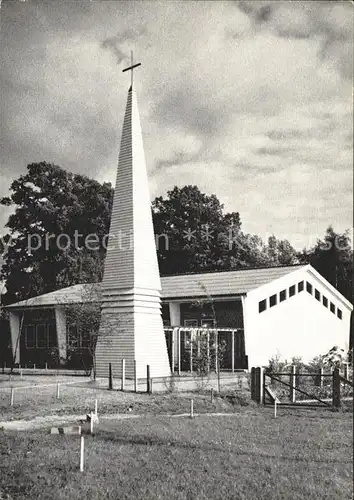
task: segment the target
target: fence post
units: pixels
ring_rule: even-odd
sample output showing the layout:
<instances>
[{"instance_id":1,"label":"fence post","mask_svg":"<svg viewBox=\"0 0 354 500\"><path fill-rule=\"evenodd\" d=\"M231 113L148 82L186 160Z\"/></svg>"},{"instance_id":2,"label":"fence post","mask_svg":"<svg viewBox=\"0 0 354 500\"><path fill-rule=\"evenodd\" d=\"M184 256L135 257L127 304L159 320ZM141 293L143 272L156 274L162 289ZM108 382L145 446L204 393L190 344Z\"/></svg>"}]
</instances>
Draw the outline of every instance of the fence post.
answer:
<instances>
[{"instance_id":1,"label":"fence post","mask_svg":"<svg viewBox=\"0 0 354 500\"><path fill-rule=\"evenodd\" d=\"M218 332L216 329L215 334L215 370L217 374L219 368L218 351Z\"/></svg>"},{"instance_id":2,"label":"fence post","mask_svg":"<svg viewBox=\"0 0 354 500\"><path fill-rule=\"evenodd\" d=\"M291 403L295 403L296 399L296 394L295 390L296 384L296 366L294 365L293 364L291 368L290 381L290 386L291 384L290 393L290 399Z\"/></svg>"},{"instance_id":3,"label":"fence post","mask_svg":"<svg viewBox=\"0 0 354 500\"><path fill-rule=\"evenodd\" d=\"M193 339L193 335L191 331L190 334L190 371L192 374L193 370L193 343L192 345Z\"/></svg>"},{"instance_id":4,"label":"fence post","mask_svg":"<svg viewBox=\"0 0 354 500\"><path fill-rule=\"evenodd\" d=\"M264 372L263 368L259 367L258 366L255 370L255 392L254 397L255 395L255 401L260 404L264 404L263 391L263 372Z\"/></svg>"},{"instance_id":5,"label":"fence post","mask_svg":"<svg viewBox=\"0 0 354 500\"><path fill-rule=\"evenodd\" d=\"M150 394L151 392L151 385L150 381L151 383L150 376L150 365L147 365L147 370L146 374L147 380L147 393Z\"/></svg>"},{"instance_id":6,"label":"fence post","mask_svg":"<svg viewBox=\"0 0 354 500\"><path fill-rule=\"evenodd\" d=\"M121 390L124 391L125 387L125 359L122 359L121 364Z\"/></svg>"},{"instance_id":7,"label":"fence post","mask_svg":"<svg viewBox=\"0 0 354 500\"><path fill-rule=\"evenodd\" d=\"M84 470L84 437L85 436L81 435L80 442L80 472L83 472Z\"/></svg>"},{"instance_id":8,"label":"fence post","mask_svg":"<svg viewBox=\"0 0 354 500\"><path fill-rule=\"evenodd\" d=\"M177 348L178 366L178 375L180 375L181 371L181 332L179 327L178 326L177 333L177 344L178 342Z\"/></svg>"},{"instance_id":9,"label":"fence post","mask_svg":"<svg viewBox=\"0 0 354 500\"><path fill-rule=\"evenodd\" d=\"M134 361L134 391L136 394L138 385L137 372L137 363L135 359Z\"/></svg>"},{"instance_id":10,"label":"fence post","mask_svg":"<svg viewBox=\"0 0 354 500\"><path fill-rule=\"evenodd\" d=\"M337 408L340 407L340 375L339 370L340 369L336 368L333 370L332 381L332 406Z\"/></svg>"},{"instance_id":11,"label":"fence post","mask_svg":"<svg viewBox=\"0 0 354 500\"><path fill-rule=\"evenodd\" d=\"M11 406L15 405L14 404L14 388L11 388L10 403Z\"/></svg>"},{"instance_id":12,"label":"fence post","mask_svg":"<svg viewBox=\"0 0 354 500\"><path fill-rule=\"evenodd\" d=\"M231 335L231 369L232 373L234 372L235 360L235 332L236 331L232 330Z\"/></svg>"},{"instance_id":13,"label":"fence post","mask_svg":"<svg viewBox=\"0 0 354 500\"><path fill-rule=\"evenodd\" d=\"M174 373L175 369L175 340L174 329L172 329L171 332L171 370L172 374Z\"/></svg>"},{"instance_id":14,"label":"fence post","mask_svg":"<svg viewBox=\"0 0 354 500\"><path fill-rule=\"evenodd\" d=\"M60 385L61 384L57 383L56 398L59 399L60 397Z\"/></svg>"},{"instance_id":15,"label":"fence post","mask_svg":"<svg viewBox=\"0 0 354 500\"><path fill-rule=\"evenodd\" d=\"M113 389L113 384L112 369L112 365L113 364L109 363L109 385L108 389L111 390Z\"/></svg>"},{"instance_id":16,"label":"fence post","mask_svg":"<svg viewBox=\"0 0 354 500\"><path fill-rule=\"evenodd\" d=\"M348 380L349 378L349 365L347 362L344 366L344 378Z\"/></svg>"},{"instance_id":17,"label":"fence post","mask_svg":"<svg viewBox=\"0 0 354 500\"><path fill-rule=\"evenodd\" d=\"M208 329L207 334L207 372L210 373L210 334Z\"/></svg>"},{"instance_id":18,"label":"fence post","mask_svg":"<svg viewBox=\"0 0 354 500\"><path fill-rule=\"evenodd\" d=\"M251 394L251 398L254 402L255 400L255 368L253 367L252 366L250 376Z\"/></svg>"}]
</instances>

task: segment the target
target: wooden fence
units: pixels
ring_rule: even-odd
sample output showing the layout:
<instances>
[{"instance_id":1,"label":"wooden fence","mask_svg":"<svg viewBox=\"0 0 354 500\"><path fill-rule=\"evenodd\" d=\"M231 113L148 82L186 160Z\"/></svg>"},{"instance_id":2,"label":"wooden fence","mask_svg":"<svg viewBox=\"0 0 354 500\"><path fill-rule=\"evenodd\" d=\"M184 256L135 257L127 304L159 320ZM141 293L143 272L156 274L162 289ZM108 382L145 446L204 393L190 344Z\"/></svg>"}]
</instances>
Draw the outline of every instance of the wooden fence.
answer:
<instances>
[{"instance_id":1,"label":"wooden fence","mask_svg":"<svg viewBox=\"0 0 354 500\"><path fill-rule=\"evenodd\" d=\"M269 372L260 367L251 369L251 396L253 400L261 404L277 404L287 406L317 406L337 408L341 406L342 402L353 398L353 382L350 378L349 369L345 369L341 372L337 367L331 373L325 373L322 369L318 372L306 373L301 373L296 371L296 367L292 366L290 372Z\"/></svg>"}]
</instances>

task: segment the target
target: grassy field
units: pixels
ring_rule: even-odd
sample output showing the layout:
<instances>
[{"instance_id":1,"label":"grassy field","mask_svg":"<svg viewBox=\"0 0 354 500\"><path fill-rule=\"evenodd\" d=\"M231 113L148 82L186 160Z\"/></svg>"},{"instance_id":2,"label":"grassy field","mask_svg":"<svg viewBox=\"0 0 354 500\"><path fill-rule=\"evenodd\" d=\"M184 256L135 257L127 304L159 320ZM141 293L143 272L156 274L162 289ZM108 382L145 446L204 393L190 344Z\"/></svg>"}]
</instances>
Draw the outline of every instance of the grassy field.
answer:
<instances>
[{"instance_id":1,"label":"grassy field","mask_svg":"<svg viewBox=\"0 0 354 500\"><path fill-rule=\"evenodd\" d=\"M137 500L180 499L240 499L299 500L303 498L337 500L352 499L352 415L348 413L314 410L289 410L281 407L275 420L270 408L239 408L229 416L214 416L180 417L148 416L125 420L102 418L94 436L85 436L85 472L79 473L79 436L49 435L46 430L17 433L0 431L0 498L25 499L127 499Z\"/></svg>"},{"instance_id":2,"label":"grassy field","mask_svg":"<svg viewBox=\"0 0 354 500\"><path fill-rule=\"evenodd\" d=\"M83 381L78 385L63 385L60 390L60 399L56 399L56 386L19 389L28 385L28 380L9 381L2 378L0 389L0 422L23 419L28 423L29 430L18 432L0 429L0 499L39 499L70 500L83 499L148 500L171 499L294 500L306 498L336 500L352 500L352 413L342 411L278 408L278 417L274 419L272 407L240 406L248 401L244 392L235 391L233 400L225 393L210 399L210 393L199 394L177 393L149 395L107 390ZM79 436L49 435L49 428L54 424L51 419L61 415L71 424L75 423L73 416L93 410L95 398L98 400L100 421L94 436L85 436L85 472L79 472ZM189 411L191 397L197 416L193 419L180 415ZM55 378L30 378L31 383L56 383ZM10 385L16 386L15 405L9 406ZM43 417L40 430L31 428L34 418ZM214 412L227 413L227 416L207 415ZM136 418L121 419L125 415Z\"/></svg>"},{"instance_id":3,"label":"grassy field","mask_svg":"<svg viewBox=\"0 0 354 500\"><path fill-rule=\"evenodd\" d=\"M190 398L193 397L196 401L196 412L234 411L235 407L227 399L215 398L212 403L210 400L210 391L203 394L173 393L162 395L158 393L149 395L144 392L136 394L132 392L122 392L118 390L108 391L105 386L99 386L84 380L74 385L60 385L60 398L56 399L56 381L74 382L76 378L65 378L57 379L53 377L29 377L23 380L15 379L11 382L6 378L0 379L0 421L21 419L30 420L36 417L43 417L49 415L59 415L84 414L94 409L95 402L97 398L100 414L119 413L128 413L132 407L134 413L154 415L164 413L183 413L189 410ZM14 405L10 406L10 387L15 387ZM246 403L249 403L250 396L247 392ZM242 398L246 393L242 391ZM44 387L43 384L51 384ZM40 383L41 387L35 386Z\"/></svg>"}]
</instances>

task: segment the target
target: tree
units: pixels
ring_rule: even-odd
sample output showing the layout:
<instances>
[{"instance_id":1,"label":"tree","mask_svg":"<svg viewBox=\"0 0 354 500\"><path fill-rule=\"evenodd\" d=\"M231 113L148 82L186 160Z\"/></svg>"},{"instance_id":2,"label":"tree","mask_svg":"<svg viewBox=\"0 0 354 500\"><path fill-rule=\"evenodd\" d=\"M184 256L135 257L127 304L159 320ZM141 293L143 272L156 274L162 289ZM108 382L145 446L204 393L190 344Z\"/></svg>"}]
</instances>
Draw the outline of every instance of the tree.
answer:
<instances>
[{"instance_id":1,"label":"tree","mask_svg":"<svg viewBox=\"0 0 354 500\"><path fill-rule=\"evenodd\" d=\"M223 242L224 231L228 231L225 217L222 212L223 208L216 196L203 194L196 186L189 185L182 188L176 187L167 193L167 198L157 197L152 205L155 234L159 236L158 241L158 255L161 274L168 274L219 269L223 267L226 240ZM236 232L240 227L239 213L228 214L228 220L234 224ZM166 239L161 239L162 234Z\"/></svg>"},{"instance_id":2,"label":"tree","mask_svg":"<svg viewBox=\"0 0 354 500\"><path fill-rule=\"evenodd\" d=\"M93 282L100 281L102 277L105 249L103 244L104 236L108 233L113 194L113 189L109 183L101 184L85 176L72 174L53 164L42 162L28 165L26 174L21 176L11 184L12 196L0 199L1 204L15 207L15 213L10 216L7 225L10 231L9 235L5 235L4 241L10 237L11 241L4 256L4 264L1 271L0 278L6 280L7 302L18 300L45 293L81 282ZM90 239L89 235L96 235Z\"/></svg>"},{"instance_id":3,"label":"tree","mask_svg":"<svg viewBox=\"0 0 354 500\"><path fill-rule=\"evenodd\" d=\"M296 263L297 254L287 240L277 240L273 235L266 246L258 236L243 233L241 229L241 220L238 212L223 213L223 206L215 195L207 195L201 192L197 186L188 185L182 188L176 187L167 193L167 198L159 197L154 200L152 208L155 231L157 236L160 271L162 275L178 273L212 271L276 265L287 265Z\"/></svg>"},{"instance_id":4,"label":"tree","mask_svg":"<svg viewBox=\"0 0 354 500\"><path fill-rule=\"evenodd\" d=\"M84 286L81 297L80 303L74 302L68 300L65 309L67 329L68 334L67 337L68 341L67 348L67 359L61 360L68 365L74 367L81 366L88 372L92 369L94 380L96 377L96 358L95 353L101 319L101 314L102 294L100 285L96 283L91 283Z\"/></svg>"},{"instance_id":5,"label":"tree","mask_svg":"<svg viewBox=\"0 0 354 500\"><path fill-rule=\"evenodd\" d=\"M323 240L318 239L315 246L309 249L305 249L299 254L299 258L302 263L309 263L326 279L345 296L351 303L353 299L353 252L348 231L341 233L336 233L331 225L327 229Z\"/></svg>"},{"instance_id":6,"label":"tree","mask_svg":"<svg viewBox=\"0 0 354 500\"><path fill-rule=\"evenodd\" d=\"M298 256L296 250L292 246L288 240L279 240L273 235L268 238L268 244L264 250L266 255L268 259L268 265L273 265L286 266L296 264L299 262Z\"/></svg>"}]
</instances>

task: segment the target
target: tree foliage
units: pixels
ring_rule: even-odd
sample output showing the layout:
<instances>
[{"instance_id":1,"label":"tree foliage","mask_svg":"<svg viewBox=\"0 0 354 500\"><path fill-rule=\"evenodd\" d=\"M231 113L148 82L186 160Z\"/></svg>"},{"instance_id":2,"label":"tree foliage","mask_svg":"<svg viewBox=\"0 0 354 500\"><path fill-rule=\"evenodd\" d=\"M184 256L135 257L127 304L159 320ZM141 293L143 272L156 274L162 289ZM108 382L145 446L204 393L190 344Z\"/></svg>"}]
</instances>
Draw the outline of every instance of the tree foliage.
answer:
<instances>
[{"instance_id":1,"label":"tree foliage","mask_svg":"<svg viewBox=\"0 0 354 500\"><path fill-rule=\"evenodd\" d=\"M15 208L6 225L10 232L1 239L2 246L7 246L0 278L6 282L7 302L13 302L79 283L99 282L102 278L105 249L103 243L104 237L108 234L114 189L107 183L101 184L85 176L73 174L53 164L42 162L28 165L27 173L11 183L11 196L1 199L0 203ZM258 235L243 233L239 212L224 213L224 208L216 196L202 193L197 186L188 185L170 190L165 197L156 197L152 204L152 213L156 237L160 271L162 275L181 273L239 269L250 267L261 267L310 263L331 283L335 286L351 301L352 290L353 255L348 234L337 233L329 226L323 240L319 240L315 246L297 253L288 240L279 240L272 234L265 243ZM29 251L28 242L35 235L40 236L41 246ZM85 245L83 240L91 234L97 237L96 245ZM58 247L56 237L66 235ZM69 239L70 245L64 246Z\"/></svg>"},{"instance_id":2,"label":"tree foliage","mask_svg":"<svg viewBox=\"0 0 354 500\"><path fill-rule=\"evenodd\" d=\"M102 243L102 238L108 232L113 192L111 185L107 183L101 184L85 176L72 174L53 164L43 162L28 165L26 174L13 181L11 188L11 196L0 201L4 205L16 207L7 224L11 238L11 243L6 252L0 278L6 280L7 300L14 301L49 292L56 289L82 282L96 282L102 278L103 260L105 253ZM96 249L82 244L88 234L97 234L99 242ZM59 247L56 240L59 235L66 235L61 238ZM29 239L33 244L33 250L29 249Z\"/></svg>"},{"instance_id":3,"label":"tree foliage","mask_svg":"<svg viewBox=\"0 0 354 500\"><path fill-rule=\"evenodd\" d=\"M158 254L161 274L167 274L210 271L277 265L289 265L297 262L296 252L286 240L281 241L272 236L269 240L267 245L256 235L245 234L241 229L241 220L238 212L224 213L223 206L215 195L207 195L201 192L197 186L188 185L181 188L176 187L168 192L165 198L159 197L154 200L152 207L155 232L158 236ZM163 244L168 241L168 247Z\"/></svg>"},{"instance_id":4,"label":"tree foliage","mask_svg":"<svg viewBox=\"0 0 354 500\"><path fill-rule=\"evenodd\" d=\"M335 232L332 226L328 226L325 235L323 239L318 239L316 245L309 249L304 249L299 255L301 263L309 263L328 281L344 295L351 303L353 299L353 252L350 239L348 232L340 233Z\"/></svg>"}]
</instances>

